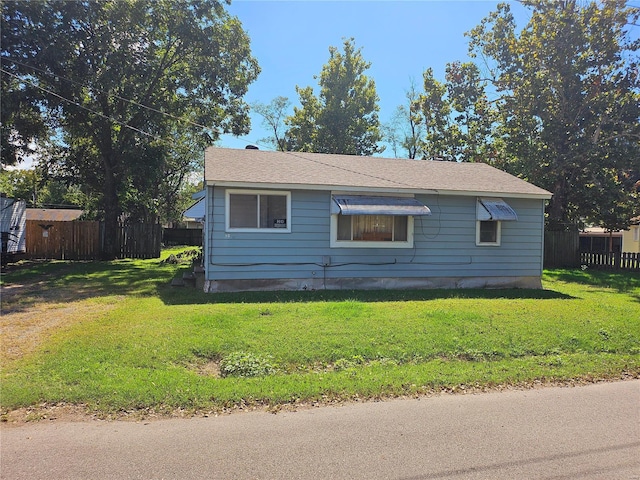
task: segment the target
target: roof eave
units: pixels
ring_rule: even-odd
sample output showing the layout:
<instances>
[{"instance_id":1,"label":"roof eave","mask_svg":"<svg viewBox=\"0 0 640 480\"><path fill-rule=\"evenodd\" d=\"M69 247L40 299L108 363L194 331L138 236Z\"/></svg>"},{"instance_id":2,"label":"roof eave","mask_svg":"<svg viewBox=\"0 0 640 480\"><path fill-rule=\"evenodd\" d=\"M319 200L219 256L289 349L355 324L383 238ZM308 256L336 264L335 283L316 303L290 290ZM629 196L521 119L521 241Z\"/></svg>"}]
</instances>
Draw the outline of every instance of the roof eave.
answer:
<instances>
[{"instance_id":1,"label":"roof eave","mask_svg":"<svg viewBox=\"0 0 640 480\"><path fill-rule=\"evenodd\" d=\"M432 194L452 196L490 196L508 198L518 198L548 200L552 198L552 194L541 189L541 193L523 192L513 192L482 190L458 190L426 188L422 189L418 188L378 187L334 185L308 184L247 182L207 180L206 185L210 187L217 186L229 188L275 189L298 190L329 191L337 190L344 192L398 193L415 194Z\"/></svg>"}]
</instances>

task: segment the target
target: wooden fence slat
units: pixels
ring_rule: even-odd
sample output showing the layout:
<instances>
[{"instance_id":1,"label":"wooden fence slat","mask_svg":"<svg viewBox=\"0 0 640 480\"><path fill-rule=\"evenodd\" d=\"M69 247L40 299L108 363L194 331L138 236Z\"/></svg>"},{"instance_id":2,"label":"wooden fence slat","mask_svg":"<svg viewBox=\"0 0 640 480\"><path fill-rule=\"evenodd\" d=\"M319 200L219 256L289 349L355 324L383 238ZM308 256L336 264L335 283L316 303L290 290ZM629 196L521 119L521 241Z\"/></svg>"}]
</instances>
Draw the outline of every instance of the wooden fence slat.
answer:
<instances>
[{"instance_id":1,"label":"wooden fence slat","mask_svg":"<svg viewBox=\"0 0 640 480\"><path fill-rule=\"evenodd\" d=\"M640 253L620 252L607 253L597 252L581 252L581 264L589 267L622 270L636 270L640 271Z\"/></svg>"},{"instance_id":2,"label":"wooden fence slat","mask_svg":"<svg viewBox=\"0 0 640 480\"><path fill-rule=\"evenodd\" d=\"M577 228L568 230L545 230L544 245L544 264L545 268L574 268L579 267L580 263L579 242L579 234Z\"/></svg>"},{"instance_id":3,"label":"wooden fence slat","mask_svg":"<svg viewBox=\"0 0 640 480\"><path fill-rule=\"evenodd\" d=\"M26 220L26 253L31 258L75 260L95 260L101 258L104 232L103 223L95 221L72 221L68 222L52 221ZM117 258L158 258L160 254L162 231L161 226L156 224L133 224L131 225L119 225L116 235Z\"/></svg>"}]
</instances>

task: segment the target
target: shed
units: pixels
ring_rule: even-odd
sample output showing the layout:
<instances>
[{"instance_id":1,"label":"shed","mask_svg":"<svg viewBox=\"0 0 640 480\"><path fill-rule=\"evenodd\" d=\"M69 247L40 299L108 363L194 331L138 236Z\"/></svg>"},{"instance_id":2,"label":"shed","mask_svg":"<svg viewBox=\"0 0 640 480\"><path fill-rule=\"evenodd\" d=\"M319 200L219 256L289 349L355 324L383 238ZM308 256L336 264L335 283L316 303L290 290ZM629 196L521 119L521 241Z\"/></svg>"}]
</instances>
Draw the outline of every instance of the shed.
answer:
<instances>
[{"instance_id":1,"label":"shed","mask_svg":"<svg viewBox=\"0 0 640 480\"><path fill-rule=\"evenodd\" d=\"M544 230L544 207L551 193L486 164L445 162L293 152L276 152L209 147L205 154L205 227L204 244L205 292L256 290L514 287L540 288L543 262Z\"/></svg>"},{"instance_id":2,"label":"shed","mask_svg":"<svg viewBox=\"0 0 640 480\"><path fill-rule=\"evenodd\" d=\"M0 197L0 227L3 261L4 261L7 254L11 255L26 252L26 202L23 200L19 200L7 197L3 193Z\"/></svg>"},{"instance_id":3,"label":"shed","mask_svg":"<svg viewBox=\"0 0 640 480\"><path fill-rule=\"evenodd\" d=\"M81 217L83 213L83 209L76 209L62 208L58 209L44 208L27 208L26 211L27 220L48 221L74 221Z\"/></svg>"}]
</instances>

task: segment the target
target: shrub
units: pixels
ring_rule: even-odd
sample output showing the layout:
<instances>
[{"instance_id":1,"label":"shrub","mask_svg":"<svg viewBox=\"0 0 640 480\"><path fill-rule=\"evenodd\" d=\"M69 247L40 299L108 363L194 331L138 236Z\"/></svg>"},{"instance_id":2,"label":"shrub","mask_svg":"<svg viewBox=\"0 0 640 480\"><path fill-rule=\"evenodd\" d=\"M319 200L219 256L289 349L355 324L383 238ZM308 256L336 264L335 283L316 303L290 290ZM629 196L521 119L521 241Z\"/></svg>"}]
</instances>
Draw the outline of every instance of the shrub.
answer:
<instances>
[{"instance_id":1,"label":"shrub","mask_svg":"<svg viewBox=\"0 0 640 480\"><path fill-rule=\"evenodd\" d=\"M271 364L267 358L260 357L251 353L245 352L232 352L221 360L220 365L220 373L222 377L232 376L239 377L253 377L269 375L276 373L276 369Z\"/></svg>"}]
</instances>

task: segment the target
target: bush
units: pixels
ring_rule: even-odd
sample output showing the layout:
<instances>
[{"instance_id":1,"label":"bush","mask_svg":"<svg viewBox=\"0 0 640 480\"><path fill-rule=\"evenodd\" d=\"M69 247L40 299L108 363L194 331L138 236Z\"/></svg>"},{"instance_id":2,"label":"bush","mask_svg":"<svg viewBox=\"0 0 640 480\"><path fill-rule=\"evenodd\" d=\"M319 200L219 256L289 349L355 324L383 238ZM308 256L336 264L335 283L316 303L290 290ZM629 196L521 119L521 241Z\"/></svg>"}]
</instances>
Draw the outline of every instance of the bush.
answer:
<instances>
[{"instance_id":1,"label":"bush","mask_svg":"<svg viewBox=\"0 0 640 480\"><path fill-rule=\"evenodd\" d=\"M220 363L220 373L222 377L232 376L239 377L253 377L270 375L276 373L276 369L270 364L269 360L247 352L233 352L226 356Z\"/></svg>"}]
</instances>

